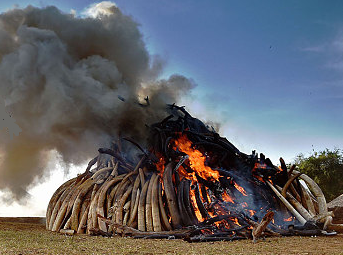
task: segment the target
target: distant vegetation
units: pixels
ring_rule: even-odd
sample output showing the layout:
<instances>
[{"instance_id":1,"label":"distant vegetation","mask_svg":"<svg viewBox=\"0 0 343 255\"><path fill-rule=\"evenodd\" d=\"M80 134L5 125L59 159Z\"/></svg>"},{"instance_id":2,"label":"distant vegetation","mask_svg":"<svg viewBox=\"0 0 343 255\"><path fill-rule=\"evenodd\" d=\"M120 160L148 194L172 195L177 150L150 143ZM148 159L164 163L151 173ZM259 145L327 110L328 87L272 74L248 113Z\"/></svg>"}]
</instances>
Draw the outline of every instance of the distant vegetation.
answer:
<instances>
[{"instance_id":1,"label":"distant vegetation","mask_svg":"<svg viewBox=\"0 0 343 255\"><path fill-rule=\"evenodd\" d=\"M295 162L301 172L306 174L312 178L320 186L326 197L327 201L330 201L338 196L343 193L343 155L342 150L337 149L331 150L327 149L323 151L315 152L307 158L302 154L298 155Z\"/></svg>"}]
</instances>

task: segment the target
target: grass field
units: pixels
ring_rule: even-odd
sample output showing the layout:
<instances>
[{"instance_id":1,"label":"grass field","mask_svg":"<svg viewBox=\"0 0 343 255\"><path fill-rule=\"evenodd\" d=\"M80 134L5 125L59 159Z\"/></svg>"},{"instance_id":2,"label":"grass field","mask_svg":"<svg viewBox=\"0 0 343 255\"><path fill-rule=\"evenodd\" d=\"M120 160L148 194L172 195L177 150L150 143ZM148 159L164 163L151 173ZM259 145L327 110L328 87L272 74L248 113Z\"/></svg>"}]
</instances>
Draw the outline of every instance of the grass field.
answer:
<instances>
[{"instance_id":1,"label":"grass field","mask_svg":"<svg viewBox=\"0 0 343 255\"><path fill-rule=\"evenodd\" d=\"M147 240L117 237L110 238L98 237L83 235L67 236L45 230L42 218L0 218L0 254L14 254L18 255L35 254L224 254L331 254L343 254L343 235L339 235L331 237L301 237L269 238L262 240L255 244L250 240L245 240L230 242L196 243L190 243L180 240Z\"/></svg>"}]
</instances>

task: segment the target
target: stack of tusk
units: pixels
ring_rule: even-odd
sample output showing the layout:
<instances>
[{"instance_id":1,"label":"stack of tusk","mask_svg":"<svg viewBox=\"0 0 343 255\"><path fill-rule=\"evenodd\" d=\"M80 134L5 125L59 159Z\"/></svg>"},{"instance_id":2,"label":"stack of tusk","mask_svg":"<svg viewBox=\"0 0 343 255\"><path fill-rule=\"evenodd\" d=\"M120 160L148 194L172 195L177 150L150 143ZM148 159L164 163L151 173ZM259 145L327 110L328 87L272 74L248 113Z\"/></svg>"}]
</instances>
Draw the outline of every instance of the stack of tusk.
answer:
<instances>
[{"instance_id":1,"label":"stack of tusk","mask_svg":"<svg viewBox=\"0 0 343 255\"><path fill-rule=\"evenodd\" d=\"M122 163L123 157L117 160L113 157L105 164L98 162L99 167L106 166L99 169L90 169L97 160L93 159L89 164L85 173L64 183L53 195L48 205L46 216L46 228L53 231L61 231L65 233L91 233L94 229L98 229L104 233L121 232L114 226L125 226L149 233L153 232L170 231L186 226L194 225L199 223L194 211L198 209L204 219L210 218L206 205L201 196L206 198L207 192L205 188L199 189L199 184L195 181L191 186L191 181L181 177L174 170L181 166L182 160L174 169L175 163L171 162L166 165L163 173L159 173L154 170L150 170L144 165L145 155L135 167ZM300 173L293 168L284 187L279 187L267 181L268 186L301 224L311 221L323 223L325 229L343 229L341 225L332 224L332 214L328 213L325 198L319 186L308 176ZM110 219L114 224L109 224L103 218ZM189 199L193 195L193 200Z\"/></svg>"}]
</instances>

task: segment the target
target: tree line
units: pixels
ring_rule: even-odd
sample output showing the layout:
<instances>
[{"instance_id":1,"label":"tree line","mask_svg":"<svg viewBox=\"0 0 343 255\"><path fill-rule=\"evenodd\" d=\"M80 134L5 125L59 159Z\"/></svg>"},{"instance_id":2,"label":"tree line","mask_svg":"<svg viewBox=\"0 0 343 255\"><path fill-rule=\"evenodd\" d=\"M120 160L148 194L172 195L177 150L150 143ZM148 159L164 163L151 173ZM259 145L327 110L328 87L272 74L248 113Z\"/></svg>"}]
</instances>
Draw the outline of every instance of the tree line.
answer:
<instances>
[{"instance_id":1,"label":"tree line","mask_svg":"<svg viewBox=\"0 0 343 255\"><path fill-rule=\"evenodd\" d=\"M343 154L341 149L335 149L331 150L327 149L325 150L316 152L315 150L311 155L306 157L302 154L299 154L296 158L294 162L300 171L301 172L306 174L312 178L321 188L327 200L330 201L343 193Z\"/></svg>"}]
</instances>

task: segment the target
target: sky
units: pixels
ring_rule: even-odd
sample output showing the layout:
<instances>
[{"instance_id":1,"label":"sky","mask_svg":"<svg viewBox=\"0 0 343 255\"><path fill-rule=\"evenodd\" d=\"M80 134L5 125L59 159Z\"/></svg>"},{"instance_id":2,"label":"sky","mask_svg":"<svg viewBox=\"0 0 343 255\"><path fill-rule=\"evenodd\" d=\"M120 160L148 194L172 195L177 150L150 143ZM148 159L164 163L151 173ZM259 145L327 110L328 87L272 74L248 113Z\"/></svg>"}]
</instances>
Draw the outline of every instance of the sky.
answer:
<instances>
[{"instance_id":1,"label":"sky","mask_svg":"<svg viewBox=\"0 0 343 255\"><path fill-rule=\"evenodd\" d=\"M177 0L173 1L161 0L116 0L116 5L126 14L133 16L140 26L147 48L152 55L157 54L165 60L165 67L162 76L167 77L174 73L179 73L194 80L197 85L190 96L183 98L182 102L194 117L207 121L212 121L220 124L219 133L235 144L237 148L246 153L256 150L271 158L275 165L281 156L290 164L299 153L307 155L313 151L337 148L342 148L343 140L343 18L342 14L343 2L333 0L329 2L312 0L296 1L233 1ZM25 7L29 4L39 7L54 5L65 12L75 11L80 16L93 1L65 1L1 1L0 6L0 13L16 6ZM67 175L56 172L48 179L44 187L56 188L66 179L85 169L80 166ZM44 188L35 186L30 192L32 196L37 198ZM50 197L52 193L39 198L41 204ZM39 209L34 214L42 214L43 209ZM2 207L0 214L5 214ZM6 208L6 213L13 209Z\"/></svg>"}]
</instances>

